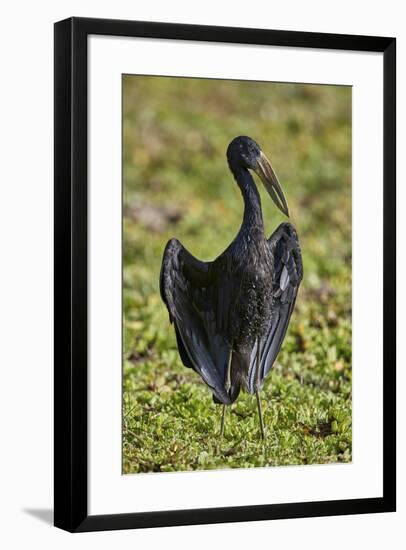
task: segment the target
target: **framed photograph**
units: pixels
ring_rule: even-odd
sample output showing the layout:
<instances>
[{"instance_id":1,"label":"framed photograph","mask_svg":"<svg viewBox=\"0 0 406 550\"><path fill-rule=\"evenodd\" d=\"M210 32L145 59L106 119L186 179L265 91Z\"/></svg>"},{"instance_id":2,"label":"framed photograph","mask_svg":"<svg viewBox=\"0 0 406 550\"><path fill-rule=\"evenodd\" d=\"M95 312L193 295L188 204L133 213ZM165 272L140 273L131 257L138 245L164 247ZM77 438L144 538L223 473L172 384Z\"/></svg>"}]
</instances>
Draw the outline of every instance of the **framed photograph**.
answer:
<instances>
[{"instance_id":1,"label":"framed photograph","mask_svg":"<svg viewBox=\"0 0 406 550\"><path fill-rule=\"evenodd\" d=\"M71 532L395 511L395 443L395 213L395 38L73 18L55 23L55 525Z\"/></svg>"}]
</instances>

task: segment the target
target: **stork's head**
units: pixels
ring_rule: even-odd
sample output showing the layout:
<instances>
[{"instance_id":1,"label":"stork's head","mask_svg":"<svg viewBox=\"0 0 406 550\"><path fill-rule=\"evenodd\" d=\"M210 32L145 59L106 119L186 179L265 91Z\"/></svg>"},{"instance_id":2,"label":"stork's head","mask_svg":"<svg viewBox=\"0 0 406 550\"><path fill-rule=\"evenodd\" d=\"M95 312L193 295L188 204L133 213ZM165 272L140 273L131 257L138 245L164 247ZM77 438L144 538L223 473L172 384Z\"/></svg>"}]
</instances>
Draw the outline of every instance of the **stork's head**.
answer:
<instances>
[{"instance_id":1,"label":"stork's head","mask_svg":"<svg viewBox=\"0 0 406 550\"><path fill-rule=\"evenodd\" d=\"M285 215L289 217L288 205L280 184L269 160L265 155L258 144L252 138L245 136L235 137L229 145L227 151L227 157L229 165L231 169L238 167L254 171L258 175L275 204Z\"/></svg>"}]
</instances>

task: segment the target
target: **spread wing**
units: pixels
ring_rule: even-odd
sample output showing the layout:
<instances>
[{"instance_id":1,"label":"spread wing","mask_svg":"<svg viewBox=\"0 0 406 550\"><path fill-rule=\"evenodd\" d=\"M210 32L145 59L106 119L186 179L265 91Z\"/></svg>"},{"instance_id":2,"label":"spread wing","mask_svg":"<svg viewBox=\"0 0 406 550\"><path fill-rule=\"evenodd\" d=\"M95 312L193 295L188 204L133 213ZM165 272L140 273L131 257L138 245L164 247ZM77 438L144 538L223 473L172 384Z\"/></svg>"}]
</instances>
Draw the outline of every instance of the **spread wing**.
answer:
<instances>
[{"instance_id":1,"label":"spread wing","mask_svg":"<svg viewBox=\"0 0 406 550\"><path fill-rule=\"evenodd\" d=\"M223 335L228 321L228 311L230 303L230 289L226 279L226 275L216 277L211 266L214 264L200 261L194 257L175 239L171 239L166 246L163 257L160 278L160 288L161 296L168 309L170 320L174 324L175 328L179 352L184 365L194 369L211 389L217 399L221 402L226 404L231 402L230 394L225 390L225 381L230 347Z\"/></svg>"},{"instance_id":2,"label":"spread wing","mask_svg":"<svg viewBox=\"0 0 406 550\"><path fill-rule=\"evenodd\" d=\"M273 306L273 312L266 335L260 342L260 350L259 373L257 373L257 343L253 348L251 354L249 376L249 390L254 393L256 381L259 379L261 385L272 366L279 352L285 336L294 307L300 283L303 277L303 267L301 253L296 230L290 223L282 223L275 231L268 240L269 249L274 258L274 266L272 282Z\"/></svg>"}]
</instances>

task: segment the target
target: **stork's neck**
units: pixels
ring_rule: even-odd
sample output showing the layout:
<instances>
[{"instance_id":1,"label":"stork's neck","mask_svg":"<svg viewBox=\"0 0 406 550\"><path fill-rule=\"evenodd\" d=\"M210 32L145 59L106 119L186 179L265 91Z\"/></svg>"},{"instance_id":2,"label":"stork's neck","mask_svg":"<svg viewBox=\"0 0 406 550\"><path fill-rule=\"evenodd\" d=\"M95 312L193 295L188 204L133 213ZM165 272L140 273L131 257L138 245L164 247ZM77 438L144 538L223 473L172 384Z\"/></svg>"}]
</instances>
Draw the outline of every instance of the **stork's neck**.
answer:
<instances>
[{"instance_id":1,"label":"stork's neck","mask_svg":"<svg viewBox=\"0 0 406 550\"><path fill-rule=\"evenodd\" d=\"M244 202L244 214L241 229L249 231L254 228L264 230L261 202L260 196L256 185L250 173L246 168L240 167L236 168L230 167L236 181L241 190Z\"/></svg>"}]
</instances>

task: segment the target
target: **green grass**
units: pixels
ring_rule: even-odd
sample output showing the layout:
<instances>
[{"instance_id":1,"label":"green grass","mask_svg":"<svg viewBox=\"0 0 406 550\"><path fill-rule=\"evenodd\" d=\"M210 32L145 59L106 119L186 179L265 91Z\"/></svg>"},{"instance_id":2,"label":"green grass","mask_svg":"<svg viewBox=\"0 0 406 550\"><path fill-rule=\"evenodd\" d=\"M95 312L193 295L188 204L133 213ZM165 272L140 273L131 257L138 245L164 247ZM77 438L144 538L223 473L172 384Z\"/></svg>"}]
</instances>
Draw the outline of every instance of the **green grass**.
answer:
<instances>
[{"instance_id":1,"label":"green grass","mask_svg":"<svg viewBox=\"0 0 406 550\"><path fill-rule=\"evenodd\" d=\"M343 87L298 85L139 77L124 78L124 244L123 473L344 462L351 460L351 89ZM262 402L267 434L265 443L261 442L255 397L243 393L227 413L225 435L219 442L221 408L213 403L211 393L196 373L182 365L177 350L173 327L169 324L167 311L159 296L159 273L164 245L175 235L194 255L204 260L214 260L234 238L242 220L242 199L226 164L225 151L232 138L243 133L257 140L274 165L289 202L292 223L296 226L302 247L305 274L285 342L262 391ZM269 235L284 218L261 188L266 231Z\"/></svg>"}]
</instances>

